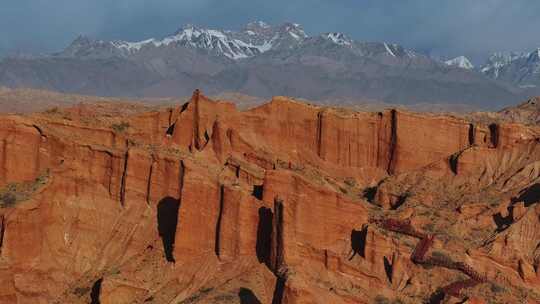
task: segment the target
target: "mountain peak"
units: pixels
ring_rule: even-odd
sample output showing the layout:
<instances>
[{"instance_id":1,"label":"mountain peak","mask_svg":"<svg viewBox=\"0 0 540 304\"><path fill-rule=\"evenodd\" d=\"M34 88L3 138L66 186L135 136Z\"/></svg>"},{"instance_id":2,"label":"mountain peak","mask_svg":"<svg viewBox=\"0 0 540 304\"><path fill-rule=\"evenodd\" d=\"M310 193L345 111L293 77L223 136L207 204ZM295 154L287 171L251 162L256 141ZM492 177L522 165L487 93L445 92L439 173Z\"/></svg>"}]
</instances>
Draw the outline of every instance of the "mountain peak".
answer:
<instances>
[{"instance_id":1,"label":"mountain peak","mask_svg":"<svg viewBox=\"0 0 540 304\"><path fill-rule=\"evenodd\" d=\"M281 32L282 31L296 34L303 38L305 38L308 36L307 35L304 31L303 27L299 24L298 23L294 23L286 22L279 26Z\"/></svg>"},{"instance_id":2,"label":"mountain peak","mask_svg":"<svg viewBox=\"0 0 540 304\"><path fill-rule=\"evenodd\" d=\"M444 63L449 66L470 70L474 69L474 66L467 57L463 56L461 56L445 61Z\"/></svg>"},{"instance_id":3,"label":"mountain peak","mask_svg":"<svg viewBox=\"0 0 540 304\"><path fill-rule=\"evenodd\" d=\"M192 25L186 25L176 32L174 36L168 37L157 43L167 45L171 43L176 43L185 46L199 49L203 49L211 51L215 53L223 55L233 60L251 57L262 52L263 50L254 45L245 42L234 37L233 38L232 32L213 29L202 28Z\"/></svg>"},{"instance_id":4,"label":"mountain peak","mask_svg":"<svg viewBox=\"0 0 540 304\"><path fill-rule=\"evenodd\" d=\"M526 87L530 86L527 79L540 72L540 49L536 49L528 53L506 52L500 52L494 53L490 56L485 64L481 68L481 72L490 77L496 79L500 77L502 72L505 76L504 77L515 79L517 83L520 83L520 87ZM507 69L507 67L515 67L512 69Z\"/></svg>"},{"instance_id":5,"label":"mountain peak","mask_svg":"<svg viewBox=\"0 0 540 304\"><path fill-rule=\"evenodd\" d=\"M322 34L322 37L327 39L338 45L348 46L352 45L352 40L348 38L345 34L337 32L330 32L332 33L328 33Z\"/></svg>"}]
</instances>

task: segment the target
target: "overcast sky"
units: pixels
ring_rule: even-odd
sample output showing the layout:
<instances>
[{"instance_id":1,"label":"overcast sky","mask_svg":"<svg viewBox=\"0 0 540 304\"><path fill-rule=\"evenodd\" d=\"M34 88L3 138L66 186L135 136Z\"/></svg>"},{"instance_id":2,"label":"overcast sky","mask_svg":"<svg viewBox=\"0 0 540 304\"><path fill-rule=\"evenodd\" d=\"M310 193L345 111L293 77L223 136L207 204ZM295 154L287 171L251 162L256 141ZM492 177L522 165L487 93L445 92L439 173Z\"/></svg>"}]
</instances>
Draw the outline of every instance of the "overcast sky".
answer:
<instances>
[{"instance_id":1,"label":"overcast sky","mask_svg":"<svg viewBox=\"0 0 540 304\"><path fill-rule=\"evenodd\" d=\"M0 52L19 51L36 53L57 51L65 47L80 33L103 39L141 40L151 37L161 37L173 32L182 25L187 23L229 29L239 29L248 21L262 20L272 24L276 24L288 21L302 24L308 34L334 31L343 32L356 40L394 42L429 54L449 57L464 54L476 61L482 61L488 53L496 51L528 51L540 46L540 36L536 33L540 27L540 0L534 0L274 0L270 1L252 0L147 0L0 0Z\"/></svg>"}]
</instances>

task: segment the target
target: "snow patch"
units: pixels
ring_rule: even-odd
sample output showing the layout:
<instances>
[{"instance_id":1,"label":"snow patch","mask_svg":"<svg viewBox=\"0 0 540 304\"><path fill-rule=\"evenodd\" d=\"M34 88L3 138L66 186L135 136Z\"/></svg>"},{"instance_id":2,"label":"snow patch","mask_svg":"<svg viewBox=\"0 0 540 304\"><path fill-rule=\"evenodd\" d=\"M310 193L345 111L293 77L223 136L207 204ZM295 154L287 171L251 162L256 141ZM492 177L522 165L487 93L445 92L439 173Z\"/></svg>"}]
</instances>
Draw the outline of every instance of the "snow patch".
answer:
<instances>
[{"instance_id":1,"label":"snow patch","mask_svg":"<svg viewBox=\"0 0 540 304\"><path fill-rule=\"evenodd\" d=\"M294 39L299 40L300 38L298 35L291 31L289 31L289 33Z\"/></svg>"},{"instance_id":2,"label":"snow patch","mask_svg":"<svg viewBox=\"0 0 540 304\"><path fill-rule=\"evenodd\" d=\"M455 67L463 69L471 70L474 69L474 66L467 57L463 56L460 56L453 59L448 60L444 62L446 65Z\"/></svg>"},{"instance_id":3,"label":"snow patch","mask_svg":"<svg viewBox=\"0 0 540 304\"><path fill-rule=\"evenodd\" d=\"M396 56L393 51L392 51L387 43L384 43L384 46L388 54L389 53L391 56L395 57L396 57Z\"/></svg>"},{"instance_id":4,"label":"snow patch","mask_svg":"<svg viewBox=\"0 0 540 304\"><path fill-rule=\"evenodd\" d=\"M330 40L334 43L339 45L348 46L352 45L352 41L345 36L344 34L340 33L329 33L325 35L326 38Z\"/></svg>"},{"instance_id":5,"label":"snow patch","mask_svg":"<svg viewBox=\"0 0 540 304\"><path fill-rule=\"evenodd\" d=\"M491 74L494 78L498 78L500 73L501 69L517 60L529 57L531 53L506 53L498 52L500 53L495 53L490 56L486 64L481 67L480 71L485 74Z\"/></svg>"}]
</instances>

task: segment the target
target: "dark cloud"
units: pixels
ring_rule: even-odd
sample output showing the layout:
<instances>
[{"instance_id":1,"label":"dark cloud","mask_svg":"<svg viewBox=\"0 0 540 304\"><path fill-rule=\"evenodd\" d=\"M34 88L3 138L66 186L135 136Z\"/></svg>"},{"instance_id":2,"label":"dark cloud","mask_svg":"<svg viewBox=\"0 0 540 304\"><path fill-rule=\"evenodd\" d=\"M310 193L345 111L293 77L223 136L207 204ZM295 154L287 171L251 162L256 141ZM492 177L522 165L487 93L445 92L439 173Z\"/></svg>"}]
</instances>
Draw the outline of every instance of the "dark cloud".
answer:
<instances>
[{"instance_id":1,"label":"dark cloud","mask_svg":"<svg viewBox=\"0 0 540 304\"><path fill-rule=\"evenodd\" d=\"M495 51L524 51L540 46L536 33L540 20L536 15L540 8L540 1L534 0L329 0L250 0L231 0L225 1L207 0L1 0L0 5L0 50L17 50L37 52L48 52L64 48L77 34L86 34L105 39L117 39L140 40L150 37L166 35L187 22L214 27L235 29L252 20L263 20L273 24L289 21L301 23L309 34L330 31L341 31L358 40L397 42L411 48L442 56L468 55L478 61L488 53Z\"/></svg>"}]
</instances>

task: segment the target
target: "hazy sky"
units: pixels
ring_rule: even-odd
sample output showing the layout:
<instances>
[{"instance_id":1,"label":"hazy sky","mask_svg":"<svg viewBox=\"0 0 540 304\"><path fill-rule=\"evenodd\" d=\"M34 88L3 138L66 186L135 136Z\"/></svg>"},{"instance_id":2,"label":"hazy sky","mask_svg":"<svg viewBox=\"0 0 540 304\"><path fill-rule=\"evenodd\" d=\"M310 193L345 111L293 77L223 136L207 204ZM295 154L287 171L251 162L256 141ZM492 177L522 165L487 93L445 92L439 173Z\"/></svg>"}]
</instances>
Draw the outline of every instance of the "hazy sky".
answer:
<instances>
[{"instance_id":1,"label":"hazy sky","mask_svg":"<svg viewBox=\"0 0 540 304\"><path fill-rule=\"evenodd\" d=\"M151 37L161 37L173 32L183 24L192 23L199 25L239 30L248 21L261 20L274 24L289 21L302 24L308 34L335 31L343 32L355 40L393 42L434 55L449 56L467 55L477 62L493 51L527 51L540 46L540 36L536 33L540 27L540 1L536 0L273 0L218 0L15 0L0 0L0 51L50 52L62 49L80 33L103 39L140 40Z\"/></svg>"}]
</instances>

